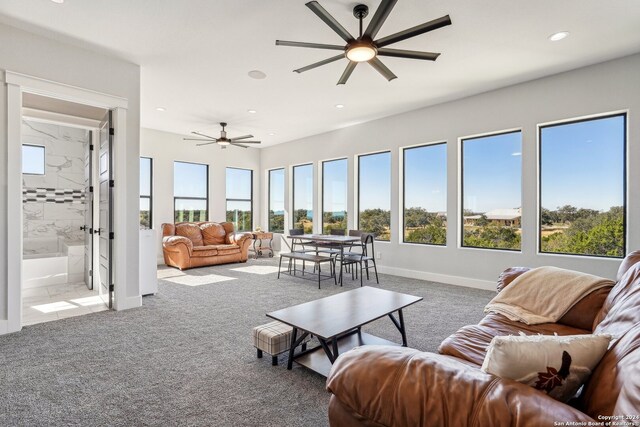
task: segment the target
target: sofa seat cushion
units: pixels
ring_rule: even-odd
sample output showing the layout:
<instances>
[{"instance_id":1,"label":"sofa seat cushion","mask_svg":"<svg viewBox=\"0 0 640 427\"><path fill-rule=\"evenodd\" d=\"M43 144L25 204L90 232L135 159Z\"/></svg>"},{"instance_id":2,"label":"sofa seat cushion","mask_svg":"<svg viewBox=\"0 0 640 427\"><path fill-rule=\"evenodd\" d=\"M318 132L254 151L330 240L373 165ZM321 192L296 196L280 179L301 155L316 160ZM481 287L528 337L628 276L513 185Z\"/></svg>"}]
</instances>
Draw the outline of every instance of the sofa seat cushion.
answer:
<instances>
[{"instance_id":1,"label":"sofa seat cushion","mask_svg":"<svg viewBox=\"0 0 640 427\"><path fill-rule=\"evenodd\" d=\"M176 235L185 237L191 240L194 246L203 246L203 241L202 234L200 228L197 224L191 223L180 223L175 225L175 233Z\"/></svg>"},{"instance_id":2,"label":"sofa seat cushion","mask_svg":"<svg viewBox=\"0 0 640 427\"><path fill-rule=\"evenodd\" d=\"M204 257L215 256L220 255L216 246L194 246L192 253L193 258L194 257Z\"/></svg>"},{"instance_id":3,"label":"sofa seat cushion","mask_svg":"<svg viewBox=\"0 0 640 427\"><path fill-rule=\"evenodd\" d=\"M226 231L222 224L210 222L200 224L200 228L202 233L204 245L220 245L226 243Z\"/></svg>"},{"instance_id":4,"label":"sofa seat cushion","mask_svg":"<svg viewBox=\"0 0 640 427\"><path fill-rule=\"evenodd\" d=\"M218 255L227 255L239 253L241 249L238 245L234 244L220 244L211 246L216 248L218 252Z\"/></svg>"},{"instance_id":5,"label":"sofa seat cushion","mask_svg":"<svg viewBox=\"0 0 640 427\"><path fill-rule=\"evenodd\" d=\"M578 335L590 333L590 331L556 323L547 323L532 325L510 320L501 314L489 313L479 324L466 326L462 328L444 340L439 347L439 353L456 357L479 366L483 364L488 346L494 336L517 335L521 332L527 335L541 334L546 335L552 335L556 333L560 335Z\"/></svg>"}]
</instances>

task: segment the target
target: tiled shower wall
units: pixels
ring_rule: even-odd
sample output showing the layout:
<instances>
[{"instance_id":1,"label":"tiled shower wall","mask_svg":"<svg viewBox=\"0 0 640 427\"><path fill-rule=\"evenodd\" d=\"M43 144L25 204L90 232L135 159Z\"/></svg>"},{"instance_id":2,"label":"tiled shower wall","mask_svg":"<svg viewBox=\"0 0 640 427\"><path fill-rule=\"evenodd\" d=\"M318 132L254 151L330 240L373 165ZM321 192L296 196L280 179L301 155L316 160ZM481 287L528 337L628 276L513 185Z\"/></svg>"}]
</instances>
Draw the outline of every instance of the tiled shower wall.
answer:
<instances>
[{"instance_id":1,"label":"tiled shower wall","mask_svg":"<svg viewBox=\"0 0 640 427\"><path fill-rule=\"evenodd\" d=\"M22 124L22 143L45 146L45 175L23 175L23 199L38 199L38 201L27 201L23 202L24 214L24 223L25 253L34 252L27 242L60 237L70 243L83 241L84 235L80 228L84 223L85 210L87 206L83 199L76 197L84 190L84 168L85 146L89 140L89 131L82 129L24 120ZM34 195L34 190L40 195ZM69 194L75 194L75 199Z\"/></svg>"}]
</instances>

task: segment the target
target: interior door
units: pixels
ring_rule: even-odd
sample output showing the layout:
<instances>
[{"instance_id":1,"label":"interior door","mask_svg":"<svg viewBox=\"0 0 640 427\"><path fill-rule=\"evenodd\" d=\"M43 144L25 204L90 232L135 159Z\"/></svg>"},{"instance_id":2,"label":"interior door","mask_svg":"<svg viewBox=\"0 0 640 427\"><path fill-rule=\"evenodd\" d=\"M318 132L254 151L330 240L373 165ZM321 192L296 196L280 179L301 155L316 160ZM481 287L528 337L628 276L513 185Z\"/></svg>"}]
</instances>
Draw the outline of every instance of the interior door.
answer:
<instances>
[{"instance_id":1,"label":"interior door","mask_svg":"<svg viewBox=\"0 0 640 427\"><path fill-rule=\"evenodd\" d=\"M113 167L112 150L114 130L112 124L112 112L109 111L100 126L99 139L99 228L95 231L99 236L99 261L100 295L109 308L113 308L113 293L114 289L113 280L113 241L114 237L113 230Z\"/></svg>"},{"instance_id":2,"label":"interior door","mask_svg":"<svg viewBox=\"0 0 640 427\"><path fill-rule=\"evenodd\" d=\"M93 132L89 131L89 143L85 145L84 172L85 212L85 219L83 227L85 244L84 254L85 258L84 267L84 281L89 290L93 290L93 215L94 211L93 206L93 179L92 175L93 167Z\"/></svg>"}]
</instances>

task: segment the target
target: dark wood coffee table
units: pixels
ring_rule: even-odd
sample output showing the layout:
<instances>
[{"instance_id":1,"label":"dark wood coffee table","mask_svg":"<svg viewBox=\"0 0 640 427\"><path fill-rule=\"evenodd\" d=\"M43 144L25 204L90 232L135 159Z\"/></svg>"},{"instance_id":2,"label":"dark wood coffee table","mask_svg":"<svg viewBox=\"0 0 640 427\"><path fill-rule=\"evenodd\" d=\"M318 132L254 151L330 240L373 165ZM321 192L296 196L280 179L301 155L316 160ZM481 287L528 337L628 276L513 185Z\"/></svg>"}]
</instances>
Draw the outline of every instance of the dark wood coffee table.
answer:
<instances>
[{"instance_id":1,"label":"dark wood coffee table","mask_svg":"<svg viewBox=\"0 0 640 427\"><path fill-rule=\"evenodd\" d=\"M267 316L293 327L288 364L288 369L292 369L292 365L294 361L324 376L328 376L331 366L339 354L361 345L400 345L361 331L362 326L385 316L389 317L400 332L402 339L402 346L407 346L407 340L402 309L423 299L423 298L366 286L360 288L268 313ZM316 336L321 345L295 354L296 347L310 334ZM398 319L393 315L398 312Z\"/></svg>"}]
</instances>

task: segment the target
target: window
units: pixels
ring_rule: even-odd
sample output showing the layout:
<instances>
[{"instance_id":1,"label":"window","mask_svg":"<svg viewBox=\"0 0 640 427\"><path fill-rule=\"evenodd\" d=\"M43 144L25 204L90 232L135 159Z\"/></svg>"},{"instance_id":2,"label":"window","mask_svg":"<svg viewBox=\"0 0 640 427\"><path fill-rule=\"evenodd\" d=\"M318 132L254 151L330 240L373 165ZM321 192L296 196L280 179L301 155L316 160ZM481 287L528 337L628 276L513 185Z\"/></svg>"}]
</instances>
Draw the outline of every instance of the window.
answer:
<instances>
[{"instance_id":1,"label":"window","mask_svg":"<svg viewBox=\"0 0 640 427\"><path fill-rule=\"evenodd\" d=\"M391 171L391 152L373 154L358 156L358 229L365 232L374 233L376 240L390 241L390 233Z\"/></svg>"},{"instance_id":2,"label":"window","mask_svg":"<svg viewBox=\"0 0 640 427\"><path fill-rule=\"evenodd\" d=\"M447 147L446 143L441 143L415 147L403 149L403 185L404 191L403 242L438 245L446 245L446 237L447 219L446 214L447 192Z\"/></svg>"},{"instance_id":3,"label":"window","mask_svg":"<svg viewBox=\"0 0 640 427\"><path fill-rule=\"evenodd\" d=\"M226 168L226 220L233 223L236 231L249 231L253 229L252 220L253 205L252 201L253 187L253 170L233 168Z\"/></svg>"},{"instance_id":4,"label":"window","mask_svg":"<svg viewBox=\"0 0 640 427\"><path fill-rule=\"evenodd\" d=\"M313 164L293 166L293 228L298 229L303 228L305 233L313 233Z\"/></svg>"},{"instance_id":5,"label":"window","mask_svg":"<svg viewBox=\"0 0 640 427\"><path fill-rule=\"evenodd\" d=\"M140 157L140 210L139 214L140 218L140 229L151 229L153 224L152 219L152 158Z\"/></svg>"},{"instance_id":6,"label":"window","mask_svg":"<svg viewBox=\"0 0 640 427\"><path fill-rule=\"evenodd\" d=\"M175 222L183 222L204 221L208 221L208 165L175 161L174 164L174 214Z\"/></svg>"},{"instance_id":7,"label":"window","mask_svg":"<svg viewBox=\"0 0 640 427\"><path fill-rule=\"evenodd\" d=\"M462 173L462 219L463 227L462 246L469 247L510 250L521 250L521 132L517 131L472 138L463 139L461 143Z\"/></svg>"},{"instance_id":8,"label":"window","mask_svg":"<svg viewBox=\"0 0 640 427\"><path fill-rule=\"evenodd\" d=\"M340 160L326 161L322 163L323 170L322 193L322 204L323 208L322 217L322 229L324 234L330 234L330 230L347 230L347 159L338 159Z\"/></svg>"},{"instance_id":9,"label":"window","mask_svg":"<svg viewBox=\"0 0 640 427\"><path fill-rule=\"evenodd\" d=\"M625 225L626 221L625 202L625 176L626 114L620 114L611 116L563 123L539 127L540 190L539 237L540 252L611 257L623 257L625 253Z\"/></svg>"},{"instance_id":10,"label":"window","mask_svg":"<svg viewBox=\"0 0 640 427\"><path fill-rule=\"evenodd\" d=\"M45 174L45 146L30 145L24 144L22 146L22 174L41 175Z\"/></svg>"},{"instance_id":11,"label":"window","mask_svg":"<svg viewBox=\"0 0 640 427\"><path fill-rule=\"evenodd\" d=\"M268 231L275 233L284 233L284 209L285 187L285 170L282 169L269 170L269 178L268 215Z\"/></svg>"}]
</instances>

